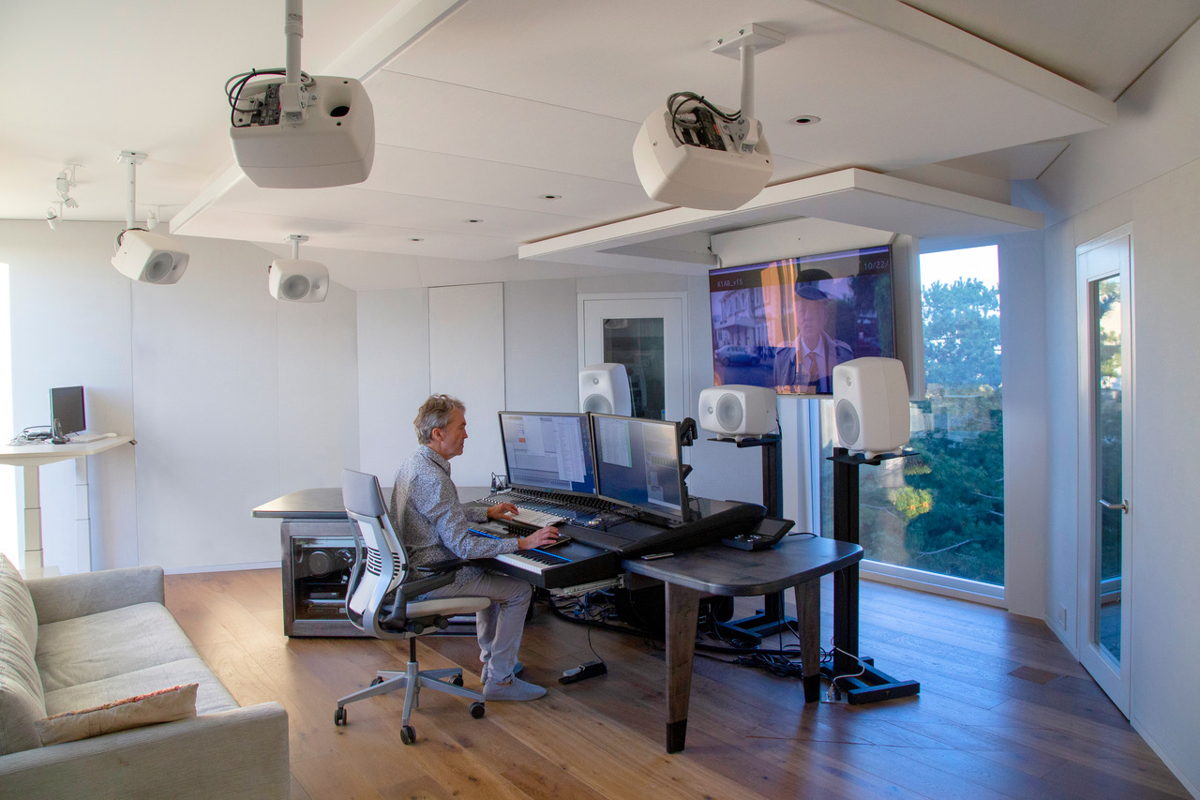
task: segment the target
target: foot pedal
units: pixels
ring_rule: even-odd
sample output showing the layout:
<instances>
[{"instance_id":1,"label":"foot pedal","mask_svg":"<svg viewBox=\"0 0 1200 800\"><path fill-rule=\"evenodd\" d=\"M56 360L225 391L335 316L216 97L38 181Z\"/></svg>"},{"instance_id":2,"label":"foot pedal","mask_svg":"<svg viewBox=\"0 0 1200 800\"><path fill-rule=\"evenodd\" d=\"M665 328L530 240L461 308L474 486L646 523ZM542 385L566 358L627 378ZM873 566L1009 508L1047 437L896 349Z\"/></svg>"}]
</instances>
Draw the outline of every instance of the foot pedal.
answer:
<instances>
[{"instance_id":1,"label":"foot pedal","mask_svg":"<svg viewBox=\"0 0 1200 800\"><path fill-rule=\"evenodd\" d=\"M580 681L589 678L607 674L607 669L605 663L601 661L590 661L579 666L565 670L559 680L560 684L568 684Z\"/></svg>"}]
</instances>

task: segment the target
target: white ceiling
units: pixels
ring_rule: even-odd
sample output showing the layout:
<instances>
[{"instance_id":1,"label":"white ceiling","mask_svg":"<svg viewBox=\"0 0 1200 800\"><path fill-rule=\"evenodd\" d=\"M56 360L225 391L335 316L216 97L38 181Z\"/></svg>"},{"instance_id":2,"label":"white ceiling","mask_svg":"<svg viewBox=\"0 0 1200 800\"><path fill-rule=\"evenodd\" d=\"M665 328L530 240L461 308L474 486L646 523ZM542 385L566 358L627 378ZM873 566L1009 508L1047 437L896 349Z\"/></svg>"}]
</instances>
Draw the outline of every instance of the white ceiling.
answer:
<instances>
[{"instance_id":1,"label":"white ceiling","mask_svg":"<svg viewBox=\"0 0 1200 800\"><path fill-rule=\"evenodd\" d=\"M1034 177L1061 151L1065 137L1112 121L1111 102L1200 15L1200 0L1157 0L1151 15L1142 0L918 0L905 4L888 0L606 0L307 0L302 64L308 72L363 77L375 110L377 149L371 178L356 186L311 190L270 190L253 187L232 162L223 84L235 72L283 64L283 1L166 3L156 0L8 0L0 8L0 66L6 78L5 102L0 110L0 217L41 219L54 199L54 178L66 163L80 164L71 219L122 221L126 194L116 153L133 148L151 156L138 171L138 216L154 205L176 233L247 240L284 252L287 233L307 233L312 256L329 262L335 277L357 288L397 278L428 284L443 280L438 269L495 279L502 264L511 270L520 245L667 208L645 197L632 170L631 145L642 120L675 90L695 90L726 106L738 105L738 62L710 53L713 39L751 21L785 33L787 41L756 60L756 107L777 162L773 183L851 167L889 173L940 162L993 177ZM799 114L816 114L823 122L806 128L789 123Z\"/></svg>"}]
</instances>

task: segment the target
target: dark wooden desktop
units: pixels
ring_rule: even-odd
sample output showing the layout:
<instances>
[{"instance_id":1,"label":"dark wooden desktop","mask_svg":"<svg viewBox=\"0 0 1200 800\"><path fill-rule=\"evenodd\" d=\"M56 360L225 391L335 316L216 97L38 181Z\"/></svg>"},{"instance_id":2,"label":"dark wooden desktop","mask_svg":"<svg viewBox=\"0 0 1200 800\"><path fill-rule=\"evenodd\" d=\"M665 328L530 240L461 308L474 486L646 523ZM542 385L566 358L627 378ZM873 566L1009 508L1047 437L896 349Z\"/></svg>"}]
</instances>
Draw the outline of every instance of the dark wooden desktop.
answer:
<instances>
[{"instance_id":1,"label":"dark wooden desktop","mask_svg":"<svg viewBox=\"0 0 1200 800\"><path fill-rule=\"evenodd\" d=\"M666 752L673 753L684 749L699 603L704 594L728 596L763 596L794 588L805 698L808 703L818 699L820 678L820 577L852 566L862 559L863 551L860 545L817 537L795 536L785 538L773 548L759 551L742 551L714 544L679 553L668 558L645 560L636 557L624 560L621 567L630 572L661 581L665 584L667 689ZM835 626L845 609L834 607Z\"/></svg>"},{"instance_id":2,"label":"dark wooden desktop","mask_svg":"<svg viewBox=\"0 0 1200 800\"><path fill-rule=\"evenodd\" d=\"M811 702L819 697L820 665L820 576L851 568L861 560L864 552L859 545L820 537L789 536L773 548L759 551L743 551L715 544L683 551L666 558L647 560L634 556L620 562L621 569L665 584L666 678L667 713L665 746L668 754L684 749L700 598L706 595L742 597L771 595L793 587L798 615L797 623L803 667L803 686L806 701ZM305 530L314 525L340 525L352 536L338 488L298 490L253 509L254 517L282 519L284 530L285 562L291 558L287 545L289 528ZM312 622L293 620L296 629L311 627L304 635L348 635L349 622ZM838 602L834 609L834 627L845 624L846 609ZM289 571L284 580L285 600L289 593ZM285 626L290 607L285 601Z\"/></svg>"}]
</instances>

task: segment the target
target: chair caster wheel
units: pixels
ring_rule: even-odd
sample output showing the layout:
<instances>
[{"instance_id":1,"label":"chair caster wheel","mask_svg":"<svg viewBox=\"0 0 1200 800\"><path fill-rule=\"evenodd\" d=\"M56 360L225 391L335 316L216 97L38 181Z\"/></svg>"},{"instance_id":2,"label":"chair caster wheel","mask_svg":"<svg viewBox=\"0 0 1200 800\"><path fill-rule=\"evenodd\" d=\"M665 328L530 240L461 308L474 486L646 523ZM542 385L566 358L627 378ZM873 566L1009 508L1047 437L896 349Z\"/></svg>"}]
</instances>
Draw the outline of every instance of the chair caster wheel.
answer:
<instances>
[{"instance_id":1,"label":"chair caster wheel","mask_svg":"<svg viewBox=\"0 0 1200 800\"><path fill-rule=\"evenodd\" d=\"M475 719L479 719L484 717L486 712L485 703L476 701L470 704L469 709L470 715Z\"/></svg>"},{"instance_id":2,"label":"chair caster wheel","mask_svg":"<svg viewBox=\"0 0 1200 800\"><path fill-rule=\"evenodd\" d=\"M335 726L345 726L347 723L347 715L345 707L339 707L335 710L334 719Z\"/></svg>"},{"instance_id":3,"label":"chair caster wheel","mask_svg":"<svg viewBox=\"0 0 1200 800\"><path fill-rule=\"evenodd\" d=\"M459 674L452 677L450 682L454 685L460 687L464 685L463 676Z\"/></svg>"},{"instance_id":4,"label":"chair caster wheel","mask_svg":"<svg viewBox=\"0 0 1200 800\"><path fill-rule=\"evenodd\" d=\"M376 676L369 685L372 686L378 685L384 682L383 678L379 676Z\"/></svg>"},{"instance_id":5,"label":"chair caster wheel","mask_svg":"<svg viewBox=\"0 0 1200 800\"><path fill-rule=\"evenodd\" d=\"M412 745L416 740L416 736L415 729L410 725L404 725L401 729L401 740L404 745Z\"/></svg>"}]
</instances>

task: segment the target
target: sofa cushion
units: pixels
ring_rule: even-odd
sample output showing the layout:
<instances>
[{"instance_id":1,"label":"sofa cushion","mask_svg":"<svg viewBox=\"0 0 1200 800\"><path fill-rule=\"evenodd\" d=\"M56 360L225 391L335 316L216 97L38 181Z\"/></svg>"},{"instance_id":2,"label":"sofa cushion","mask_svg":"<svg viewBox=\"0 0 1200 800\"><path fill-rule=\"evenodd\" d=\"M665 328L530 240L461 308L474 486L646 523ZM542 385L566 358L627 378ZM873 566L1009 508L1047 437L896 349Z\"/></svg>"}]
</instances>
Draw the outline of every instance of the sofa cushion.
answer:
<instances>
[{"instance_id":1,"label":"sofa cushion","mask_svg":"<svg viewBox=\"0 0 1200 800\"><path fill-rule=\"evenodd\" d=\"M195 657L152 666L99 680L46 692L45 698L45 714L52 715L114 702L131 696L153 692L176 684L199 683L196 704L198 713L207 714L239 708L236 701L199 658Z\"/></svg>"},{"instance_id":2,"label":"sofa cushion","mask_svg":"<svg viewBox=\"0 0 1200 800\"><path fill-rule=\"evenodd\" d=\"M179 720L196 716L196 683L189 683L123 699L91 708L57 714L36 722L42 745L69 742L143 726Z\"/></svg>"},{"instance_id":3,"label":"sofa cushion","mask_svg":"<svg viewBox=\"0 0 1200 800\"><path fill-rule=\"evenodd\" d=\"M13 753L39 746L40 742L34 723L46 715L42 686L35 663L33 652L18 629L6 619L0 618L0 754Z\"/></svg>"},{"instance_id":4,"label":"sofa cushion","mask_svg":"<svg viewBox=\"0 0 1200 800\"><path fill-rule=\"evenodd\" d=\"M23 579L18 571L4 554L0 554L0 619L8 621L27 642L31 651L36 651L38 630L37 615L32 599Z\"/></svg>"},{"instance_id":5,"label":"sofa cushion","mask_svg":"<svg viewBox=\"0 0 1200 800\"><path fill-rule=\"evenodd\" d=\"M161 664L197 657L197 653L168 610L159 603L142 603L126 607L43 625L39 627L36 660L45 692L49 693L66 687L94 682ZM140 690L151 691L180 683L180 679ZM119 699L132 693L128 692L108 700Z\"/></svg>"}]
</instances>

